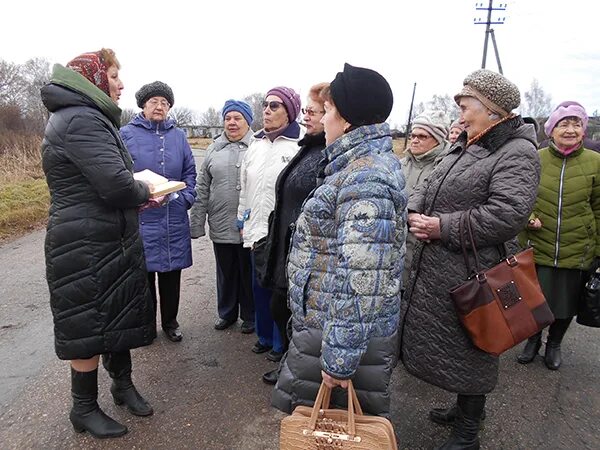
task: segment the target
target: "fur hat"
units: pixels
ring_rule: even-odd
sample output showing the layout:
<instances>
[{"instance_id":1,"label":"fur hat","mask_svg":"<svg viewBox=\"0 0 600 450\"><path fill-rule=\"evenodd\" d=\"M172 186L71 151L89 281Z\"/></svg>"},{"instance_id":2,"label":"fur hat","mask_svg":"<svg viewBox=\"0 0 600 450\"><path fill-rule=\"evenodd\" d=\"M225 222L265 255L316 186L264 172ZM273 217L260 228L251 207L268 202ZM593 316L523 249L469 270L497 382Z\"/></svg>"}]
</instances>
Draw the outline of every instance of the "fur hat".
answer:
<instances>
[{"instance_id":1,"label":"fur hat","mask_svg":"<svg viewBox=\"0 0 600 450\"><path fill-rule=\"evenodd\" d=\"M172 89L165 83L159 81L155 81L155 82L147 84L143 86L137 91L135 95L138 107L143 108L147 100L153 97L164 97L169 103L172 108L174 104L174 97Z\"/></svg>"},{"instance_id":2,"label":"fur hat","mask_svg":"<svg viewBox=\"0 0 600 450\"><path fill-rule=\"evenodd\" d=\"M81 54L67 63L66 67L71 69L77 72L108 95L110 96L110 92L107 73L108 69L100 51Z\"/></svg>"},{"instance_id":3,"label":"fur hat","mask_svg":"<svg viewBox=\"0 0 600 450\"><path fill-rule=\"evenodd\" d=\"M300 112L301 107L301 103L299 95L292 89L284 86L280 86L271 89L268 91L265 97L266 98L271 95L277 96L282 100L285 109L287 113L288 117L290 123L296 120Z\"/></svg>"},{"instance_id":4,"label":"fur hat","mask_svg":"<svg viewBox=\"0 0 600 450\"><path fill-rule=\"evenodd\" d=\"M243 101L239 101L230 99L225 102L222 111L222 118L224 119L227 113L232 111L236 111L240 113L244 117L249 127L252 123L253 119L253 115L252 110L249 104Z\"/></svg>"},{"instance_id":5,"label":"fur hat","mask_svg":"<svg viewBox=\"0 0 600 450\"><path fill-rule=\"evenodd\" d=\"M560 121L568 117L576 117L581 119L584 130L585 131L587 127L589 119L585 109L582 105L574 101L566 101L559 104L546 121L544 125L544 131L549 138L553 130Z\"/></svg>"},{"instance_id":6,"label":"fur hat","mask_svg":"<svg viewBox=\"0 0 600 450\"><path fill-rule=\"evenodd\" d=\"M484 69L480 69L473 72L466 77L463 82L463 89L453 97L458 105L461 97L473 97L480 101L485 107L503 117L509 116L510 112L520 105L520 93L517 86L502 75L492 71Z\"/></svg>"},{"instance_id":7,"label":"fur hat","mask_svg":"<svg viewBox=\"0 0 600 450\"><path fill-rule=\"evenodd\" d=\"M359 126L385 122L391 112L393 104L393 94L390 86L386 79L376 71L367 68L355 67L346 63L342 72L338 73L330 85L331 96L336 108L342 117L352 125Z\"/></svg>"},{"instance_id":8,"label":"fur hat","mask_svg":"<svg viewBox=\"0 0 600 450\"><path fill-rule=\"evenodd\" d=\"M441 143L446 140L449 132L448 124L449 120L443 111L429 111L431 112L426 112L416 117L413 121L412 128L419 128L423 129L433 136L438 143Z\"/></svg>"}]
</instances>

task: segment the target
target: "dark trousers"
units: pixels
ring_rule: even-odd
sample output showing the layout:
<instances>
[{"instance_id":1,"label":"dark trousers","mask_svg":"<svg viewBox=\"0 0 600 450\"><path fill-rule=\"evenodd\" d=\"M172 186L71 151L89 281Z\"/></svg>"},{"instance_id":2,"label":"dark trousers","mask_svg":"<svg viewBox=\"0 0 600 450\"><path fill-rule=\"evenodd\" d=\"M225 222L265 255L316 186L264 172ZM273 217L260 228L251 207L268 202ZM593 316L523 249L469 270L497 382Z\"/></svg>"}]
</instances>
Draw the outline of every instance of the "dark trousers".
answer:
<instances>
[{"instance_id":1,"label":"dark trousers","mask_svg":"<svg viewBox=\"0 0 600 450\"><path fill-rule=\"evenodd\" d=\"M176 319L179 307L181 270L166 272L148 272L148 277L149 285L153 301L155 316L157 312L156 274L158 274L158 292L160 299L160 303L161 321L163 330L177 328L180 326Z\"/></svg>"},{"instance_id":2,"label":"dark trousers","mask_svg":"<svg viewBox=\"0 0 600 450\"><path fill-rule=\"evenodd\" d=\"M229 321L237 320L238 316L245 322L255 322L254 302L252 288L252 275L250 251L241 244L225 244L213 243L216 265L217 295L217 306L219 318Z\"/></svg>"},{"instance_id":3,"label":"dark trousers","mask_svg":"<svg viewBox=\"0 0 600 450\"><path fill-rule=\"evenodd\" d=\"M272 347L274 352L283 352L283 344L281 340L281 336L279 330L272 317L270 309L272 291L261 287L257 279L254 264L254 258L252 254L252 281L255 309L255 330L260 344L264 346Z\"/></svg>"},{"instance_id":4,"label":"dark trousers","mask_svg":"<svg viewBox=\"0 0 600 450\"><path fill-rule=\"evenodd\" d=\"M287 291L281 291L275 288L272 292L270 307L272 317L276 324L282 339L283 349L284 353L288 349L289 345L288 323L291 316L291 312L287 306Z\"/></svg>"}]
</instances>

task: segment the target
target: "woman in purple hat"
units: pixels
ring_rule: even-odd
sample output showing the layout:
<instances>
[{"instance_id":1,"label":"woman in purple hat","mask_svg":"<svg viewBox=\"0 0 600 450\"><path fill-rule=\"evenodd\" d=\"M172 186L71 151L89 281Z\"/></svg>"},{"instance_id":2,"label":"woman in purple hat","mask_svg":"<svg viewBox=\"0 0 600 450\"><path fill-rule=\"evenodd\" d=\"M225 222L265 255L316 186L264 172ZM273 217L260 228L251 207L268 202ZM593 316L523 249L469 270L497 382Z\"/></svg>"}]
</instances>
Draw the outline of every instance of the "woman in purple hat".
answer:
<instances>
[{"instance_id":1,"label":"woman in purple hat","mask_svg":"<svg viewBox=\"0 0 600 450\"><path fill-rule=\"evenodd\" d=\"M586 274L589 269L595 270L600 264L600 242L598 234L600 227L600 154L585 148L583 142L588 119L585 109L578 102L569 101L560 103L545 123L545 132L550 138L548 147L539 151L542 168L537 200L526 229L522 236L533 245L538 276L542 289L555 317L555 322L550 326L545 349L544 362L548 369L557 370L561 364L561 342L577 310L577 303L586 280ZM529 339L518 359L518 363L527 364L533 361L542 344L540 332Z\"/></svg>"},{"instance_id":2,"label":"woman in purple hat","mask_svg":"<svg viewBox=\"0 0 600 450\"><path fill-rule=\"evenodd\" d=\"M275 186L279 174L298 151L300 147L298 143L305 133L296 120L300 111L300 99L297 93L291 88L280 86L269 90L263 102L263 128L255 134L247 150L240 175L241 190L238 211L238 226L242 234L244 247L252 249L253 283L253 291L255 306L255 324L258 340L252 348L253 352L258 354L268 352L267 359L277 363L283 355L283 345L281 337L270 311L271 290L261 288L256 279L256 258L264 255L263 249L268 232L268 221L275 204Z\"/></svg>"}]
</instances>

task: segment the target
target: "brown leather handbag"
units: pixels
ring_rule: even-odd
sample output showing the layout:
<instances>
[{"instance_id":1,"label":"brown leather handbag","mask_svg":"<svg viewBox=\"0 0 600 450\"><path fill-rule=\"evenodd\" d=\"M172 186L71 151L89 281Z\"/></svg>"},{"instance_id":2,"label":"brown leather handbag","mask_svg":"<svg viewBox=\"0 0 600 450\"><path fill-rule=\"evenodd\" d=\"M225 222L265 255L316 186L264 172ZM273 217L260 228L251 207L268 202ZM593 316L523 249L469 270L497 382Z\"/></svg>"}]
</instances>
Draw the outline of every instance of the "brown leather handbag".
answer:
<instances>
[{"instance_id":1,"label":"brown leather handbag","mask_svg":"<svg viewBox=\"0 0 600 450\"><path fill-rule=\"evenodd\" d=\"M532 248L528 248L516 254L507 256L506 245L503 245L504 256L500 263L486 270L482 270L474 240L469 211L463 215L459 224L462 251L469 276L466 281L449 291L459 318L475 346L488 353L497 356L540 331L554 321L553 315L546 301L537 277ZM465 228L467 232L475 262L475 267L471 268L465 238Z\"/></svg>"},{"instance_id":2,"label":"brown leather handbag","mask_svg":"<svg viewBox=\"0 0 600 450\"><path fill-rule=\"evenodd\" d=\"M363 450L397 450L397 445L394 430L390 421L382 417L364 415L351 381L349 381L348 390L348 407L347 411L340 409L329 409L331 390L322 382L313 407L303 406L296 407L291 415L282 420L280 432L280 450L327 450L340 449Z\"/></svg>"}]
</instances>

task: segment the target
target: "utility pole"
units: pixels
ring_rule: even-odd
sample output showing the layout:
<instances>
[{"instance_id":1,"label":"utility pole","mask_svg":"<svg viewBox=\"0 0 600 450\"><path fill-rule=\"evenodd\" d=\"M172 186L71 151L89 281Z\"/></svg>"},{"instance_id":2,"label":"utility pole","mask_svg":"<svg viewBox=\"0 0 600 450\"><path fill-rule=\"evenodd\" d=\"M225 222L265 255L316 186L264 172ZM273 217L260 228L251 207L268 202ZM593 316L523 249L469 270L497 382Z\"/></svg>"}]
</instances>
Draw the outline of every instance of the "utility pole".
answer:
<instances>
[{"instance_id":1,"label":"utility pole","mask_svg":"<svg viewBox=\"0 0 600 450\"><path fill-rule=\"evenodd\" d=\"M493 46L498 67L500 75L504 73L501 64L493 27L492 29L491 24L500 25L505 23L505 17L499 17L495 20L492 20L492 11L506 11L507 3L500 3L498 7L494 7L493 2L495 0L489 0L489 5L485 8L483 3L476 3L476 10L487 11L487 20L483 21L479 18L474 19L474 24L486 24L482 62L481 68L485 70L489 37L491 36Z\"/></svg>"},{"instance_id":2,"label":"utility pole","mask_svg":"<svg viewBox=\"0 0 600 450\"><path fill-rule=\"evenodd\" d=\"M412 123L412 115L414 100L416 88L416 83L415 81L413 88L412 97L409 111L407 127L405 132L404 149L406 150L408 143L408 134L409 134Z\"/></svg>"}]
</instances>

